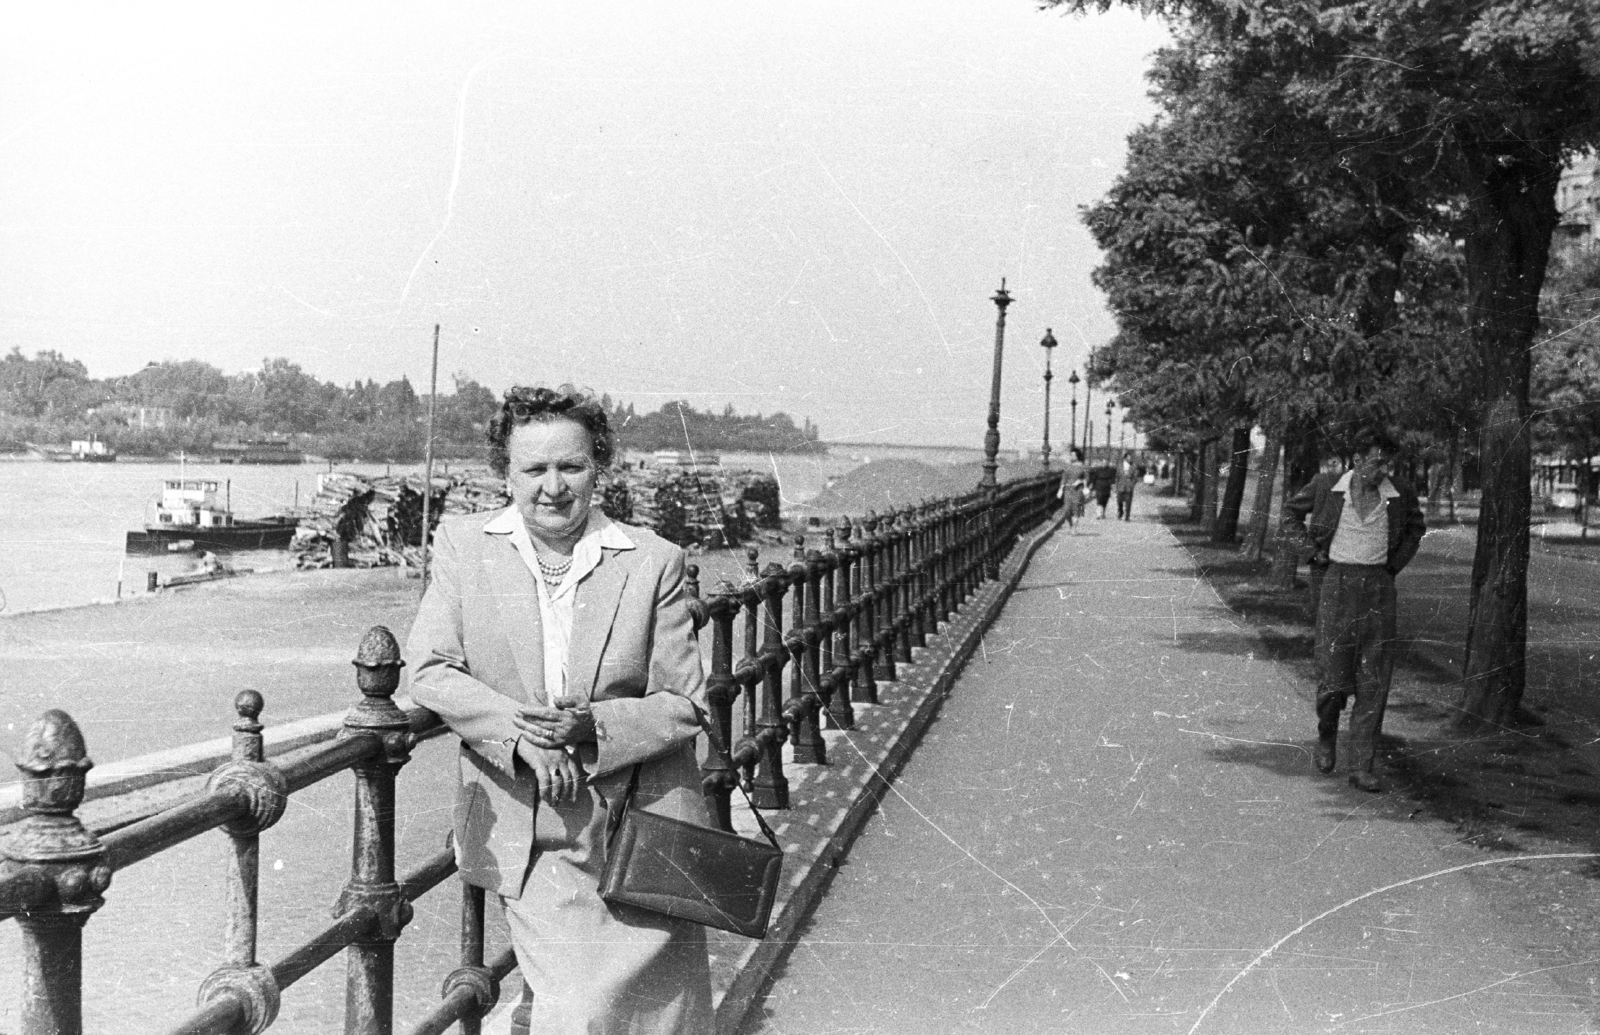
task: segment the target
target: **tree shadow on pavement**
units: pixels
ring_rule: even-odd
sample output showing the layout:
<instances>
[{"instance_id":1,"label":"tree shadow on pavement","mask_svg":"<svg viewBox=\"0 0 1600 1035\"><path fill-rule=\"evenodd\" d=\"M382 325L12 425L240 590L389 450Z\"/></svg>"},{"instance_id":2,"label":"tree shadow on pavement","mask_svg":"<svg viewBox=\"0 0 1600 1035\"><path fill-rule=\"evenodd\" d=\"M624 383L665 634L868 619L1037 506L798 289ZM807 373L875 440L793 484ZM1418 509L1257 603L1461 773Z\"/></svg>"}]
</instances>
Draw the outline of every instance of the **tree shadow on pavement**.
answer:
<instances>
[{"instance_id":1,"label":"tree shadow on pavement","mask_svg":"<svg viewBox=\"0 0 1600 1035\"><path fill-rule=\"evenodd\" d=\"M1595 806L1600 804L1600 730L1530 714L1526 725L1482 735L1464 734L1453 727L1460 672L1415 643L1407 642L1398 655L1381 750L1381 775L1391 784L1396 798L1456 827L1463 841L1504 851L1600 850L1600 825L1595 822ZM1313 677L1309 663L1314 636L1304 605L1305 590L1275 591L1265 588L1269 561L1245 562L1232 546L1213 544L1196 525L1168 524L1207 582L1250 629L1179 636L1180 648L1201 652L1249 655L1287 662L1308 683ZM1257 765L1276 772L1300 772L1316 778L1305 757L1313 742L1308 736L1304 746L1256 748L1241 745L1215 751L1218 760ZM1167 517L1184 512L1169 507ZM1276 593L1276 607L1267 602Z\"/></svg>"}]
</instances>

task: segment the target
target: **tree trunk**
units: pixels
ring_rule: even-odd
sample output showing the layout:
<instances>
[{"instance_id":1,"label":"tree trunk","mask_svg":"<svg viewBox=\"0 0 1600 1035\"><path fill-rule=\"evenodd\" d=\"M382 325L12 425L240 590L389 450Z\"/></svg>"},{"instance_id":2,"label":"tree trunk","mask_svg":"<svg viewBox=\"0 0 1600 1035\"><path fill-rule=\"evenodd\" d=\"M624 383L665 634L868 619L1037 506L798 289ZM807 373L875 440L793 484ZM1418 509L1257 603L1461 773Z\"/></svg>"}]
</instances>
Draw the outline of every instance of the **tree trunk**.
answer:
<instances>
[{"instance_id":1,"label":"tree trunk","mask_svg":"<svg viewBox=\"0 0 1600 1035\"><path fill-rule=\"evenodd\" d=\"M1214 438L1206 441L1203 455L1204 477L1203 491L1199 493L1200 519L1207 531L1213 529L1217 518L1222 449L1220 439Z\"/></svg>"},{"instance_id":2,"label":"tree trunk","mask_svg":"<svg viewBox=\"0 0 1600 1035\"><path fill-rule=\"evenodd\" d=\"M1452 427L1449 451L1448 487L1446 493L1448 505L1447 521L1451 524L1457 524L1456 501L1461 490L1462 478L1459 449L1460 443L1460 430Z\"/></svg>"},{"instance_id":3,"label":"tree trunk","mask_svg":"<svg viewBox=\"0 0 1600 1035\"><path fill-rule=\"evenodd\" d=\"M1193 496L1191 504L1190 517L1191 522L1203 521L1205 517L1205 499L1208 482L1208 472L1209 442L1201 441L1194 453L1195 460L1193 472Z\"/></svg>"},{"instance_id":4,"label":"tree trunk","mask_svg":"<svg viewBox=\"0 0 1600 1035\"><path fill-rule=\"evenodd\" d=\"M1285 513L1288 500L1313 478L1318 467L1314 436L1305 419L1292 419L1285 422L1283 434L1283 469L1280 514ZM1300 557L1300 545L1298 537L1287 531L1280 520L1276 541L1273 565L1269 580L1272 588L1288 591L1294 588Z\"/></svg>"},{"instance_id":5,"label":"tree trunk","mask_svg":"<svg viewBox=\"0 0 1600 1035\"><path fill-rule=\"evenodd\" d=\"M1212 525L1211 539L1213 543L1224 544L1233 543L1236 539L1251 451L1251 428L1247 426L1233 428L1229 464L1229 474L1215 520Z\"/></svg>"},{"instance_id":6,"label":"tree trunk","mask_svg":"<svg viewBox=\"0 0 1600 1035\"><path fill-rule=\"evenodd\" d=\"M1283 420L1275 417L1265 428L1266 441L1257 477L1257 483L1250 523L1240 552L1248 561L1258 561L1262 558L1271 526L1270 521L1274 488L1276 484L1283 437Z\"/></svg>"},{"instance_id":7,"label":"tree trunk","mask_svg":"<svg viewBox=\"0 0 1600 1035\"><path fill-rule=\"evenodd\" d=\"M1460 724L1472 730L1511 724L1521 703L1525 682L1531 450L1529 427L1530 354L1538 327L1538 305L1557 214L1553 199L1561 167L1553 157L1537 154L1531 147L1513 156L1481 152L1472 166L1479 176L1470 193L1465 251L1472 336L1483 366L1481 453L1482 493L1466 641Z\"/></svg>"}]
</instances>

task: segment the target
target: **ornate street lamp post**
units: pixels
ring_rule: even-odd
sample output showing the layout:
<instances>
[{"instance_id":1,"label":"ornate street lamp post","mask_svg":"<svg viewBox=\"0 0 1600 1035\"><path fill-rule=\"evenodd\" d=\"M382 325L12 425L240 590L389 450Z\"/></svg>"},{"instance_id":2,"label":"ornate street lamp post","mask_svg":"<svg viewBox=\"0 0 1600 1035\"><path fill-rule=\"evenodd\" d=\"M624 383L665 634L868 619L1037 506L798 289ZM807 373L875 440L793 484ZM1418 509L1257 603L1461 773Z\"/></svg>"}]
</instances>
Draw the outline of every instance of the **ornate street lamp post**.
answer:
<instances>
[{"instance_id":1,"label":"ornate street lamp post","mask_svg":"<svg viewBox=\"0 0 1600 1035\"><path fill-rule=\"evenodd\" d=\"M1085 379L1085 453L1086 463L1092 466L1094 462L1092 454L1093 439L1092 383L1088 375L1092 374L1094 359L1094 349L1091 348Z\"/></svg>"},{"instance_id":2,"label":"ornate street lamp post","mask_svg":"<svg viewBox=\"0 0 1600 1035\"><path fill-rule=\"evenodd\" d=\"M1051 364L1052 350L1058 346L1050 328L1047 328L1046 333L1040 343L1046 352L1046 366L1044 374L1044 406L1043 439L1041 453L1042 468L1049 470L1051 452L1050 439L1050 393L1052 377Z\"/></svg>"},{"instance_id":3,"label":"ornate street lamp post","mask_svg":"<svg viewBox=\"0 0 1600 1035\"><path fill-rule=\"evenodd\" d=\"M1106 416L1106 431L1105 442L1108 453L1110 450L1112 419L1114 404L1113 400L1108 400L1106 406L1105 412Z\"/></svg>"},{"instance_id":4,"label":"ornate street lamp post","mask_svg":"<svg viewBox=\"0 0 1600 1035\"><path fill-rule=\"evenodd\" d=\"M985 455L980 488L993 490L997 485L998 452L1000 439L998 428L1000 405L1003 342L1007 307L1012 301L1005 287L1005 279L1002 277L1002 284L992 299L998 310L993 358L991 392L984 443Z\"/></svg>"},{"instance_id":5,"label":"ornate street lamp post","mask_svg":"<svg viewBox=\"0 0 1600 1035\"><path fill-rule=\"evenodd\" d=\"M1077 385L1081 382L1077 372L1074 368L1069 375L1068 382L1071 387L1071 421L1069 433L1069 449L1075 449L1077 428L1076 419L1077 401L1076 397Z\"/></svg>"}]
</instances>

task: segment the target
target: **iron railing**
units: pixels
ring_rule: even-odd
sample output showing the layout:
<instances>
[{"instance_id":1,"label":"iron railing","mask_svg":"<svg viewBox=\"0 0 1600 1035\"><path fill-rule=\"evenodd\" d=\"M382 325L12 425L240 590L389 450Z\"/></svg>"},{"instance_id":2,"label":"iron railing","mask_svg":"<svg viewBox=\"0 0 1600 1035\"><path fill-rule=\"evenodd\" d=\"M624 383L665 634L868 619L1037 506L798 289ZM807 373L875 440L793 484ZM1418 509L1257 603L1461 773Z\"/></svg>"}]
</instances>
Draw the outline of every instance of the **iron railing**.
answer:
<instances>
[{"instance_id":1,"label":"iron railing","mask_svg":"<svg viewBox=\"0 0 1600 1035\"><path fill-rule=\"evenodd\" d=\"M391 1035L393 1025L394 945L413 915L412 903L456 873L449 846L403 878L395 874L395 778L418 742L446 732L438 716L422 708L402 709L394 702L403 663L393 634L377 626L365 635L354 662L362 700L348 713L336 739L277 764L264 759L261 694L246 689L237 695L232 760L210 774L203 791L168 807L87 828L77 816L90 763L82 733L67 713L52 709L31 726L22 749L24 819L0 830L0 918L19 921L23 946L21 1035L80 1035L82 1028L82 934L117 872L219 827L230 841L223 961L200 985L195 1012L167 1029L174 1035L255 1035L274 1023L284 991L338 953L346 953L346 1035ZM732 830L728 798L741 780L762 808L790 807L781 746L790 741L795 764L825 764L824 725L852 728L855 703L876 702L879 689L996 569L1022 532L1040 523L1054 508L1058 476L1048 474L959 498L938 501L829 528L821 551L796 538L792 564L760 569L753 549L745 582L700 599L693 566L689 574L696 621L712 628L707 700L735 768L714 759L705 763L703 787L717 823ZM354 773L355 799L351 871L328 927L275 963L257 960L260 836L283 816L290 796L347 769ZM444 981L441 1001L409 1030L430 1035L452 1027L474 1035L516 962L509 948L486 960L484 890L462 884L460 964ZM733 659L735 622L743 614L743 656ZM515 1021L525 1032L530 1002L524 998ZM733 721L742 694L742 723Z\"/></svg>"}]
</instances>

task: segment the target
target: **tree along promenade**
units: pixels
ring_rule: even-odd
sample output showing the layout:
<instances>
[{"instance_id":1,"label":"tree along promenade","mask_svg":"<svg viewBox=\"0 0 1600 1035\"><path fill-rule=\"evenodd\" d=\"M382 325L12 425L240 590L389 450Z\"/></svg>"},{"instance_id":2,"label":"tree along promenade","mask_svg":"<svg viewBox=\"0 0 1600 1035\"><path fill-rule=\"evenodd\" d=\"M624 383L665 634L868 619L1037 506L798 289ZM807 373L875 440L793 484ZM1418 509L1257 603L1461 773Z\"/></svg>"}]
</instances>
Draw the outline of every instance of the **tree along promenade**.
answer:
<instances>
[{"instance_id":1,"label":"tree along promenade","mask_svg":"<svg viewBox=\"0 0 1600 1035\"><path fill-rule=\"evenodd\" d=\"M146 787L143 800L108 799L77 816L86 791L87 747L76 723L62 711L48 712L21 740L21 820L6 828L0 850L0 912L7 917L4 973L21 977L0 1026L25 1033L72 1032L107 1028L176 1031L328 1030L332 1025L315 987L343 984L346 1032L394 1031L397 997L409 1031L479 1030L478 1016L497 1002L512 961L480 891L465 888L423 897L453 874L452 852L441 850L450 781L437 717L396 704L400 662L393 635L375 628L362 640L355 664L362 702L334 722L322 739L269 757L260 693L241 690L230 752L194 761L211 770L201 787L175 801ZM1037 539L1027 536L1055 511L1054 475L861 521L796 556L704 597L713 718L732 742L737 774L706 765L706 791L721 817L736 775L769 807L785 808L792 866L774 932L793 929L836 851L912 741L917 721L945 691ZM783 936L760 943L719 945L720 1017L731 1027ZM826 722L881 745L865 764L828 769ZM276 873L317 874L324 899L336 888L343 857L351 863L329 918L305 910L306 881L275 882ZM414 758L429 771L397 793L395 776ZM348 769L354 773L354 798L329 779ZM346 965L342 983L321 965L342 954ZM735 620L742 626L742 654L734 660ZM451 958L440 968L419 969L419 960ZM830 771L842 774L840 786L822 787ZM448 973L442 1002L431 993Z\"/></svg>"}]
</instances>

